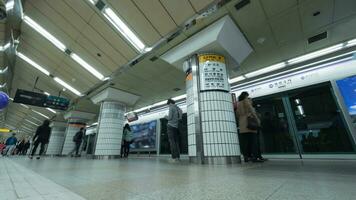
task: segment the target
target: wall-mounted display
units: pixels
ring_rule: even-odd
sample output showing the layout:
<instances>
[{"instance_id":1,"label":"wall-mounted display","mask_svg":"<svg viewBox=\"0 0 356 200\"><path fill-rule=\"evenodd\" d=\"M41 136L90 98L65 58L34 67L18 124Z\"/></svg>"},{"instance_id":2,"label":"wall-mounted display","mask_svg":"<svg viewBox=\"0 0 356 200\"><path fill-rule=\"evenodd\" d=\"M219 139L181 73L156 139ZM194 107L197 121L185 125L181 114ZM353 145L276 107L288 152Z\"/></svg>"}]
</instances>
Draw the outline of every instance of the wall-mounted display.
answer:
<instances>
[{"instance_id":1,"label":"wall-mounted display","mask_svg":"<svg viewBox=\"0 0 356 200\"><path fill-rule=\"evenodd\" d=\"M130 147L133 151L138 150L155 150L156 148L156 138L157 120L149 122L133 125L131 126L132 134L132 142L130 146Z\"/></svg>"},{"instance_id":2,"label":"wall-mounted display","mask_svg":"<svg viewBox=\"0 0 356 200\"><path fill-rule=\"evenodd\" d=\"M342 95L346 106L350 115L356 115L356 76L351 76L353 77L349 77L336 81L336 82L340 91Z\"/></svg>"}]
</instances>

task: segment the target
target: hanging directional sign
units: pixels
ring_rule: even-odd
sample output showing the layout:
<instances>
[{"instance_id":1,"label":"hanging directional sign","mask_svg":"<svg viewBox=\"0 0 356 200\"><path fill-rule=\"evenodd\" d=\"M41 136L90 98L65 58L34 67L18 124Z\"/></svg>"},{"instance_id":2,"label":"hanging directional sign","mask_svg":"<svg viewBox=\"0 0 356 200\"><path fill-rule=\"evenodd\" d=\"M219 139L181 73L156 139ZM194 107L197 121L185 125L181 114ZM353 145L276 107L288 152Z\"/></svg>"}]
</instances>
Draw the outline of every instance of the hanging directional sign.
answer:
<instances>
[{"instance_id":1,"label":"hanging directional sign","mask_svg":"<svg viewBox=\"0 0 356 200\"><path fill-rule=\"evenodd\" d=\"M20 103L28 105L36 106L41 107L45 107L62 110L67 110L70 103L71 102L67 99L62 97L54 96L48 96L44 94L40 93L33 92L20 89L17 90L13 103Z\"/></svg>"},{"instance_id":2,"label":"hanging directional sign","mask_svg":"<svg viewBox=\"0 0 356 200\"><path fill-rule=\"evenodd\" d=\"M48 107L50 108L63 110L67 110L70 102L68 99L62 97L54 96L48 96L45 103L44 102L44 107Z\"/></svg>"},{"instance_id":3,"label":"hanging directional sign","mask_svg":"<svg viewBox=\"0 0 356 200\"><path fill-rule=\"evenodd\" d=\"M21 103L23 104L36 106L43 107L47 97L47 95L40 93L33 92L20 89L17 89L13 102L16 103Z\"/></svg>"}]
</instances>

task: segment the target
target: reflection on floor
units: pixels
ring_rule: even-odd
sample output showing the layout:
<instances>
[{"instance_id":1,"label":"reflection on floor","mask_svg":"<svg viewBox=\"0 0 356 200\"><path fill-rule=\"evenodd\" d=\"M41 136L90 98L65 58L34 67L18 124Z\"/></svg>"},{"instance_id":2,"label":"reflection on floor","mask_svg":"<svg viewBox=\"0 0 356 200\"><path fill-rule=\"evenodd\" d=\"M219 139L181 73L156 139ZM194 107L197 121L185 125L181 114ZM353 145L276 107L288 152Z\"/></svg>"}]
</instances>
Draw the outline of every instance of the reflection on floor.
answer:
<instances>
[{"instance_id":1,"label":"reflection on floor","mask_svg":"<svg viewBox=\"0 0 356 200\"><path fill-rule=\"evenodd\" d=\"M197 200L215 199L270 200L278 199L283 200L290 199L297 200L301 199L340 200L346 199L350 200L356 198L356 161L288 160L274 160L261 164L247 164L228 166L201 166L186 163L170 164L162 159L133 158L125 160L95 160L68 158L46 158L39 160L30 160L24 157L14 157L9 159L0 158L0 176L2 184L0 191L1 196L13 187L22 189L27 195L16 194L20 197L28 197L32 199L40 199L33 196L40 193L44 199L46 194L41 191L41 186L50 192L52 196L69 190L87 199L146 199L150 200L191 199ZM74 193L66 192L67 196L58 196L51 199L80 199ZM32 194L29 184L36 190L36 194ZM11 177L6 180L6 176Z\"/></svg>"}]
</instances>

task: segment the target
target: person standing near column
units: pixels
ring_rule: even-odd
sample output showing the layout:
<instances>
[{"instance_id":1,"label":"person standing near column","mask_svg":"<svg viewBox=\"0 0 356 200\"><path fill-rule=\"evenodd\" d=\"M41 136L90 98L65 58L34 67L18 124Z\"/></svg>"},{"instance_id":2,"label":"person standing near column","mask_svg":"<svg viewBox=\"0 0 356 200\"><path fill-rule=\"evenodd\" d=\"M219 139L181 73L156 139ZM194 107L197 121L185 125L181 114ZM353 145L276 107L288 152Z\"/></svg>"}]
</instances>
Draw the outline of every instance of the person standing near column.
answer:
<instances>
[{"instance_id":1,"label":"person standing near column","mask_svg":"<svg viewBox=\"0 0 356 200\"><path fill-rule=\"evenodd\" d=\"M81 156L79 155L79 151L82 141L84 133L84 129L83 127L74 135L73 140L74 144L75 142L75 147L73 149L69 154L72 158L73 157L73 153L76 152L76 157L77 157Z\"/></svg>"},{"instance_id":2,"label":"person standing near column","mask_svg":"<svg viewBox=\"0 0 356 200\"><path fill-rule=\"evenodd\" d=\"M124 158L127 158L130 150L130 146L132 138L131 128L130 128L129 124L125 124L123 131L123 144L124 142L123 147L124 149L123 150Z\"/></svg>"},{"instance_id":3,"label":"person standing near column","mask_svg":"<svg viewBox=\"0 0 356 200\"><path fill-rule=\"evenodd\" d=\"M13 133L12 136L7 139L5 143L6 146L4 151L4 155L9 156L10 154L11 156L13 152L16 147L17 139L15 136L17 134Z\"/></svg>"},{"instance_id":4,"label":"person standing near column","mask_svg":"<svg viewBox=\"0 0 356 200\"><path fill-rule=\"evenodd\" d=\"M244 157L244 161L246 162L250 161L255 162L260 162L262 161L257 159L258 154L257 139L257 134L258 128L252 128L249 124L249 118L255 119L259 125L260 121L257 115L255 110L252 105L252 101L248 98L249 94L246 92L242 92L240 96L238 98L238 105L236 110L239 123L239 136L241 143L241 149Z\"/></svg>"},{"instance_id":5,"label":"person standing near column","mask_svg":"<svg viewBox=\"0 0 356 200\"><path fill-rule=\"evenodd\" d=\"M41 144L40 150L39 154L36 159L40 159L40 157L43 153L45 149L45 145L48 144L51 131L51 128L49 127L50 121L48 120L44 120L43 124L37 128L35 136L33 138L34 144L32 152L30 156L30 159L33 159L33 157L36 152L38 145Z\"/></svg>"},{"instance_id":6,"label":"person standing near column","mask_svg":"<svg viewBox=\"0 0 356 200\"><path fill-rule=\"evenodd\" d=\"M175 106L175 101L171 99L167 99L167 105L169 105L169 111L168 116L166 116L167 121L168 119L167 128L167 132L170 145L172 159L172 163L173 162L179 161L180 157L179 140L178 129L179 121L182 117L182 111L176 104Z\"/></svg>"}]
</instances>

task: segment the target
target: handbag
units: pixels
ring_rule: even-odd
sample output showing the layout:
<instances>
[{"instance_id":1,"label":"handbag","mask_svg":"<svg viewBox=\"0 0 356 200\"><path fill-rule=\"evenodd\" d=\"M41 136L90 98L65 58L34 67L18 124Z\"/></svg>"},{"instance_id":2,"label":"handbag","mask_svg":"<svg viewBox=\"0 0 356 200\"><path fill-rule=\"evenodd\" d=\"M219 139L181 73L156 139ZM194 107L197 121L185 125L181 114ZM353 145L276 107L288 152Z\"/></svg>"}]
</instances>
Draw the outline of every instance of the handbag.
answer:
<instances>
[{"instance_id":1,"label":"handbag","mask_svg":"<svg viewBox=\"0 0 356 200\"><path fill-rule=\"evenodd\" d=\"M250 115L250 116L247 117L247 128L251 130L258 130L260 127L258 120L254 117Z\"/></svg>"}]
</instances>

